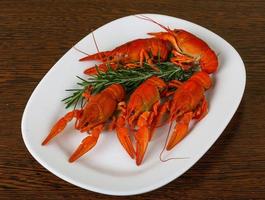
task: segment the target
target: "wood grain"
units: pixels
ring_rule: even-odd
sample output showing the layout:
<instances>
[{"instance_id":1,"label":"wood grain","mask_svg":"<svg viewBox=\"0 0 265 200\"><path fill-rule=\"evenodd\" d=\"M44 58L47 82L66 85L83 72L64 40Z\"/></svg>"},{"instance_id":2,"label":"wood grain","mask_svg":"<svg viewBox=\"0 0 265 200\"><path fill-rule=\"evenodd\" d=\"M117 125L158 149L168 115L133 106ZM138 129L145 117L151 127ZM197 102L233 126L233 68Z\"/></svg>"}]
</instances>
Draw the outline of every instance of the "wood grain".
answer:
<instances>
[{"instance_id":1,"label":"wood grain","mask_svg":"<svg viewBox=\"0 0 265 200\"><path fill-rule=\"evenodd\" d=\"M265 2L256 0L252 1L209 1L176 1L172 0L156 1L147 0L143 1L106 1L100 0L94 1L78 0L74 1L52 0L43 1L37 0L20 1L16 0L1 0L0 5L0 134L0 199L124 199L120 197L111 197L84 190L74 186L56 177L45 169L34 160L27 150L22 140L20 126L22 114L27 101L34 88L49 69L68 49L93 29L122 16L139 13L159 13L179 17L199 24L213 31L224 38L235 47L242 57L246 66L247 74L247 84L243 99L235 115L219 139L202 159L186 173L176 180L159 189L145 194L128 197L128 199L213 199L265 199L265 141L264 136L265 82Z\"/></svg>"}]
</instances>

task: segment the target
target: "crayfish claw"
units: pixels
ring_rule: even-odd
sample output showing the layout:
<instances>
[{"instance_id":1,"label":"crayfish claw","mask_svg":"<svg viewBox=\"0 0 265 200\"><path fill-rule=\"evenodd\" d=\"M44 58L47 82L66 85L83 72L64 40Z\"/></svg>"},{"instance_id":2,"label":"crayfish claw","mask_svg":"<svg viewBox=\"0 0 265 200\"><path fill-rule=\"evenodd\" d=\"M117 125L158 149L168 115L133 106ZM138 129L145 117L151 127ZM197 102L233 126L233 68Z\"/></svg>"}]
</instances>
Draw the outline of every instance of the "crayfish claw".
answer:
<instances>
[{"instance_id":1,"label":"crayfish claw","mask_svg":"<svg viewBox=\"0 0 265 200\"><path fill-rule=\"evenodd\" d=\"M189 122L191 121L193 114L192 112L187 112L189 113L184 114L183 118L178 122L177 123L173 132L167 145L166 150L170 150L186 136L188 132Z\"/></svg>"},{"instance_id":2,"label":"crayfish claw","mask_svg":"<svg viewBox=\"0 0 265 200\"><path fill-rule=\"evenodd\" d=\"M79 110L76 110L69 112L63 117L57 121L57 122L52 128L49 134L42 143L42 145L46 145L49 141L59 134L66 126L68 122L72 120L75 116L77 119L80 115L81 111Z\"/></svg>"},{"instance_id":3,"label":"crayfish claw","mask_svg":"<svg viewBox=\"0 0 265 200\"><path fill-rule=\"evenodd\" d=\"M93 128L91 135L87 136L82 142L79 146L71 156L69 159L69 162L73 162L79 158L93 148L96 144L99 137L100 132L103 130L103 125L98 125L97 127Z\"/></svg>"},{"instance_id":4,"label":"crayfish claw","mask_svg":"<svg viewBox=\"0 0 265 200\"><path fill-rule=\"evenodd\" d=\"M135 151L133 145L129 136L128 129L125 127L117 127L116 130L118 138L120 142L124 148L130 156L133 160L134 159L135 153Z\"/></svg>"},{"instance_id":5,"label":"crayfish claw","mask_svg":"<svg viewBox=\"0 0 265 200\"><path fill-rule=\"evenodd\" d=\"M126 123L126 109L127 107L125 102L120 102L118 105L118 110L119 108L120 112L117 119L116 124L116 128L117 136L121 144L133 160L135 156L135 151L131 140L129 136L129 132L127 128L125 127Z\"/></svg>"},{"instance_id":6,"label":"crayfish claw","mask_svg":"<svg viewBox=\"0 0 265 200\"><path fill-rule=\"evenodd\" d=\"M136 143L136 164L139 166L141 163L143 159L148 145L149 139L149 137L150 131L148 127L144 126L145 127L142 127L137 131L135 135Z\"/></svg>"}]
</instances>

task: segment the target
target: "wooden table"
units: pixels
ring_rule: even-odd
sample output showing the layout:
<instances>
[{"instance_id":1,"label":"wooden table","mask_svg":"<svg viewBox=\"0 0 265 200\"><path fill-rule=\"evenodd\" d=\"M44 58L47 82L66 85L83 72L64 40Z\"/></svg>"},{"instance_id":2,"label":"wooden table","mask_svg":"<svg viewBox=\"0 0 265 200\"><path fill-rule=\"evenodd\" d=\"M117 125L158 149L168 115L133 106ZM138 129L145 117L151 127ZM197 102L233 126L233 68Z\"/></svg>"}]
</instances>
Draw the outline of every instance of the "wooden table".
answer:
<instances>
[{"instance_id":1,"label":"wooden table","mask_svg":"<svg viewBox=\"0 0 265 200\"><path fill-rule=\"evenodd\" d=\"M249 1L191 1L176 1L172 0L156 1L147 0L143 1L134 0L116 1L91 1L79 0L65 1L61 0L55 1L50 0L46 1L34 0L23 1L3 0L0 3L0 138L0 199L103 199L107 199L111 197L84 190L70 184L58 178L44 168L34 160L27 150L22 139L20 126L22 114L28 99L34 88L54 63L71 47L93 29L122 16L139 13L159 13L179 17L196 23L208 28L222 37L234 46L243 58L247 72L247 83L245 93L238 110L222 135L203 158L187 172L179 178L161 188L146 194L128 197L128 199L232 199L265 199L265 114L265 13L265 2L261 0ZM122 197L112 197L114 199L122 199Z\"/></svg>"}]
</instances>

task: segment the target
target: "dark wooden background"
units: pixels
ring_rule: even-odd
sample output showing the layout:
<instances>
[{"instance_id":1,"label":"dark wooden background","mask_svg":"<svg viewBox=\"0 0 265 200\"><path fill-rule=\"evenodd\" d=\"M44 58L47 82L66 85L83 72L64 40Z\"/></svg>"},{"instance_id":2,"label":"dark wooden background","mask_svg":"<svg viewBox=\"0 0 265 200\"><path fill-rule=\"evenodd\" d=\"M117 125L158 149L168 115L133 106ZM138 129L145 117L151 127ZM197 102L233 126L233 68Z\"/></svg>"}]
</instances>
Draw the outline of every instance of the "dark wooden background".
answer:
<instances>
[{"instance_id":1,"label":"dark wooden background","mask_svg":"<svg viewBox=\"0 0 265 200\"><path fill-rule=\"evenodd\" d=\"M54 1L30 0L26 1L0 0L0 7L0 163L0 199L110 199L123 199L123 197L111 197L84 190L70 184L54 176L35 161L26 149L21 136L21 119L24 108L30 95L35 87L49 69L66 51L93 29L122 16L139 13L159 13L179 17L199 24L213 31L225 39L234 46L243 58L247 72L247 83L244 96L238 110L220 138L199 162L181 177L161 188L149 193L128 197L128 199L225 199L265 199L265 114L265 19L265 1L260 0L220 1L183 1L167 0L161 1L147 0L105 1L101 0L93 1L78 0L66 1L62 0Z\"/></svg>"}]
</instances>

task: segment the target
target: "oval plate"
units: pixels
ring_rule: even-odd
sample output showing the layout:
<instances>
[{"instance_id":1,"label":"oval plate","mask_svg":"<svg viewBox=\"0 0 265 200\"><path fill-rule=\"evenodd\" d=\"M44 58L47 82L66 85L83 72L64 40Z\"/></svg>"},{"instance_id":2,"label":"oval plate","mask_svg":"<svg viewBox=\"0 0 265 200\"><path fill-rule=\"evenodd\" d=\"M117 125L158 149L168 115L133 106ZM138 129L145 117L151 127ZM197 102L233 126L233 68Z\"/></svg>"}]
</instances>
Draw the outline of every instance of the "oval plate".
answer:
<instances>
[{"instance_id":1,"label":"oval plate","mask_svg":"<svg viewBox=\"0 0 265 200\"><path fill-rule=\"evenodd\" d=\"M173 28L179 28L187 30L196 35L208 43L218 55L219 63L219 70L213 75L214 85L207 93L207 98L209 102L209 112L207 116L193 127L189 134L170 152L165 152L163 158L176 157L187 157L186 159L172 160L168 162L160 162L159 155L165 141L168 125L158 129L154 138L150 143L142 165L137 167L134 161L130 159L121 146L114 132L106 132L101 135L97 144L93 149L80 159L72 164L68 163L68 158L86 135L80 133L73 128L73 122L57 137L48 146L41 146L41 143L48 133L53 124L66 113L61 99L69 95L65 90L74 87L77 81L76 75L82 76L84 69L95 64L95 62L81 62L77 61L85 55L72 48L55 64L40 82L32 94L24 111L22 122L22 135L27 148L34 158L42 165L57 176L75 185L95 192L113 195L130 195L144 193L160 187L179 177L196 163L214 143L228 124L240 103L244 91L246 78L244 63L234 48L223 39L214 33L196 24L180 19L168 16L153 14L143 14L164 25ZM136 38L146 38L148 32L164 31L158 26L148 21L142 20L134 16L127 16L108 23L94 31L95 36L100 50L108 50ZM90 54L95 53L96 50L91 33L74 46Z\"/></svg>"}]
</instances>

